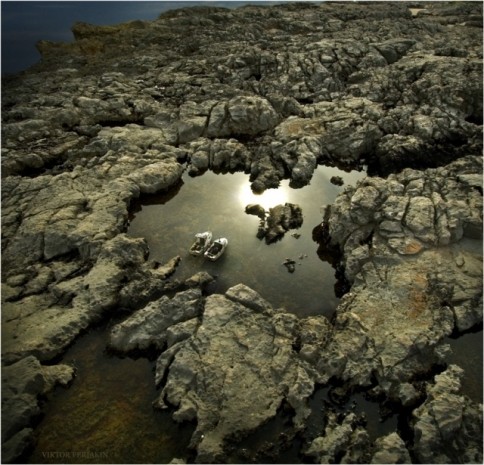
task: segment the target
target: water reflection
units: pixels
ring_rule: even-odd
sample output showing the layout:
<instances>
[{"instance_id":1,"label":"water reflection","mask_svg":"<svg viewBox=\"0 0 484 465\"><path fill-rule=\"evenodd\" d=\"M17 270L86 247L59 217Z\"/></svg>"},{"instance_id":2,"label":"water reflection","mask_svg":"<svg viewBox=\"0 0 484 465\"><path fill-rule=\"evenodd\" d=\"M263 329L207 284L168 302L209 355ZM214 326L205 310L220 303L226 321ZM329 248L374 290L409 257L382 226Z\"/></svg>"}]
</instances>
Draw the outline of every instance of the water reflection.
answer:
<instances>
[{"instance_id":1,"label":"water reflection","mask_svg":"<svg viewBox=\"0 0 484 465\"><path fill-rule=\"evenodd\" d=\"M163 262L179 254L183 259L173 278L183 280L200 271L207 271L218 278L212 291L223 292L229 287L241 282L255 289L276 306L282 306L300 316L319 314L330 316L339 302L334 293L334 269L328 264L321 261L316 254L317 245L312 239L312 230L321 220L321 207L325 204L332 203L343 188L330 183L331 176L342 176L346 183L353 184L365 174L361 172L344 173L336 168L320 166L315 172L310 185L300 189L289 188L289 181L282 181L280 189L271 189L260 195L253 194L250 189L249 176L243 173L221 175L210 172L195 178L184 175L184 182L175 196L169 193L143 199L133 207L134 213L128 233L133 236L147 238L151 253L150 258ZM299 238L291 237L291 231L279 242L269 245L256 237L259 219L245 213L245 206L250 203L258 203L267 208L286 202L301 205L304 220L301 228L297 230ZM225 253L216 263L189 255L188 250L194 239L194 233L211 230L215 237L228 237L229 244ZM296 260L296 271L290 274L282 264L287 257Z\"/></svg>"},{"instance_id":2,"label":"water reflection","mask_svg":"<svg viewBox=\"0 0 484 465\"><path fill-rule=\"evenodd\" d=\"M269 189L260 194L255 194L251 189L250 184L246 182L242 182L239 191L239 199L243 208L249 204L259 204L266 210L280 204L285 204L290 196L289 192L289 188L286 184L277 189Z\"/></svg>"}]
</instances>

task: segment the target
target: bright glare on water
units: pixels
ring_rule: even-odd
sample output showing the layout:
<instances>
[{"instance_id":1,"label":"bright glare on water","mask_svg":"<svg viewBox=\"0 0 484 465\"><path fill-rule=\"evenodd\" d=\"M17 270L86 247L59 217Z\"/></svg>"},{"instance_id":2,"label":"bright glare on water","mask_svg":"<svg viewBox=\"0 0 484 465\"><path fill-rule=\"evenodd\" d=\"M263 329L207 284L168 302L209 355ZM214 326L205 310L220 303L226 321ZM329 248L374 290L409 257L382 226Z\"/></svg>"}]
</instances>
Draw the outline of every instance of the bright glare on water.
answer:
<instances>
[{"instance_id":1,"label":"bright glare on water","mask_svg":"<svg viewBox=\"0 0 484 465\"><path fill-rule=\"evenodd\" d=\"M312 231L322 220L322 205L331 203L344 188L330 183L330 178L336 175L344 177L346 184L354 184L366 174L359 172L346 173L335 168L319 166L309 185L297 190L290 188L288 180L282 182L278 189L270 189L259 195L252 192L250 188L249 176L243 173L227 174L218 174L207 172L201 176L192 178L185 174L180 190L144 198L135 205L133 217L128 231L131 236L146 238L150 249L150 257L163 263L177 255L181 255L182 261L172 279L184 280L199 271L206 271L217 278L213 291L224 292L230 287L241 282L256 290L276 307L282 307L301 316L320 314L330 316L339 302L334 293L334 269L328 264L320 260L316 253L317 245L312 238ZM303 210L303 224L301 228L289 231L282 240L269 245L256 237L260 218L245 213L245 206L256 202L266 209L288 202L298 204ZM196 233L211 230L214 238L225 237L230 241L226 252L217 262L211 262L201 257L193 257L188 252ZM296 271L290 274L283 263L287 257L296 261ZM293 237L293 233L301 234L299 238Z\"/></svg>"}]
</instances>

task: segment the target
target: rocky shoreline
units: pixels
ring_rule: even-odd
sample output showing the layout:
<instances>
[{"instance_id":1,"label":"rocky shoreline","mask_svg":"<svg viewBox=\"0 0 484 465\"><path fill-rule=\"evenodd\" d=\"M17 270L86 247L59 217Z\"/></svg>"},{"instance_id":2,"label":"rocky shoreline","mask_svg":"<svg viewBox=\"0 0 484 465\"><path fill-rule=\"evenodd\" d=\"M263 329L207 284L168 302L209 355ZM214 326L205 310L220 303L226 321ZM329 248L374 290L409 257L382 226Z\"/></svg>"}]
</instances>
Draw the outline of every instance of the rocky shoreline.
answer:
<instances>
[{"instance_id":1,"label":"rocky shoreline","mask_svg":"<svg viewBox=\"0 0 484 465\"><path fill-rule=\"evenodd\" d=\"M230 462L234 445L275 418L283 410L291 416L292 426L286 442L301 438L301 459L321 463L482 463L482 405L460 394L461 367L447 364L449 348L444 339L482 325L482 5L477 2L350 3L259 5L230 10L205 6L171 11L152 21L136 21L116 26L73 25L73 44L39 42L42 61L27 71L3 79L2 134L2 455L4 464L26 459L40 411L39 400L56 385L76 382L73 368L58 362L69 345L90 326L123 310L132 313L110 334L110 348L120 353L157 351L156 382L161 392L153 407L171 410L176 421L197 421L190 445L197 463ZM146 241L126 236L131 200L175 187L186 169L193 177L207 170L249 172L254 192L277 187L281 179L290 179L294 188L308 184L317 164L368 168L369 176L355 186L348 186L315 226L321 257L329 250L339 252L338 268L348 287L332 321L322 316L302 318L276 307L241 282L222 294L206 294L205 287L213 278L203 272L182 283L176 279L177 255L163 264L151 262ZM373 441L356 414L327 412L317 435L305 436L311 395L320 386L337 386L341 397L361 390L406 412L398 429ZM251 450L245 460L257 461L260 450Z\"/></svg>"}]
</instances>

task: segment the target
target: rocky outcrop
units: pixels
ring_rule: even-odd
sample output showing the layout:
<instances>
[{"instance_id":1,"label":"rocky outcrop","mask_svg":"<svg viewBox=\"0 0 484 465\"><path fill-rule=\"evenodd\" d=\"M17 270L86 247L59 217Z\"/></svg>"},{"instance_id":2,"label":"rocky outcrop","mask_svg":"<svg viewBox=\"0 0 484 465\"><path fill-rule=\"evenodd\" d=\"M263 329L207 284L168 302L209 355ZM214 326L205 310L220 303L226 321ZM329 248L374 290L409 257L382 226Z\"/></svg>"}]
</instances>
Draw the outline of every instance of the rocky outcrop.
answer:
<instances>
[{"instance_id":1,"label":"rocky outcrop","mask_svg":"<svg viewBox=\"0 0 484 465\"><path fill-rule=\"evenodd\" d=\"M369 162L372 169L384 174L408 166L438 164L468 153L481 153L482 117L481 41L479 31L460 21L451 30L435 22L440 6L426 5L433 15L412 17L405 3L393 10L379 4L346 6L326 4L303 9L248 7L232 10L197 9L196 16L189 9L171 17L164 15L152 22L139 21L110 27L75 24L76 41L72 44L41 43L42 62L29 74L7 84L13 87L5 103L4 122L3 175L48 172L53 169L100 165L115 157L126 162L136 152L138 162L151 157L149 172L158 172L155 158L165 158L168 152L188 160L191 174L199 174L206 169L243 170L251 172L254 191L277 186L281 178L290 177L293 187L308 184L317 163L347 163ZM459 11L460 19L482 17L482 9L478 4ZM451 50L466 50L464 55ZM34 96L31 89L42 90ZM247 41L242 49L239 40ZM148 192L157 187L145 186Z\"/></svg>"},{"instance_id":2,"label":"rocky outcrop","mask_svg":"<svg viewBox=\"0 0 484 465\"><path fill-rule=\"evenodd\" d=\"M309 334L304 331L298 336L301 324L296 316L282 311L277 311L257 293L243 285L238 285L229 289L225 295L210 295L206 300L201 322L191 336L184 340L176 343L160 356L157 363L156 378L158 384L165 380L159 399L156 404L157 408L175 407L174 418L178 421L196 420L197 427L192 437L191 446L197 449L197 461L207 463L224 461L226 441L241 437L254 430L275 416L284 401L295 410L294 423L296 429L302 429L309 410L306 401L313 391L314 384L293 349L293 345L299 336L309 340ZM306 322L308 329L312 324Z\"/></svg>"},{"instance_id":3,"label":"rocky outcrop","mask_svg":"<svg viewBox=\"0 0 484 465\"><path fill-rule=\"evenodd\" d=\"M228 457L226 445L270 420L283 408L291 408L294 430L302 431L308 414L307 400L316 384L340 383L343 390L371 388L373 392L411 409L424 402L414 413L415 443L408 446L413 456L426 461L432 449L442 461L455 460L455 453L470 461L478 460L475 407L449 388L441 396L429 385L427 395L418 388L415 378L428 379L430 367L447 363L444 337L482 323L482 5L478 2L457 3L419 2L412 13L410 4L322 2L273 6L250 5L237 9L201 7L164 13L154 21L137 21L115 26L74 25L74 43L39 42L42 63L2 82L2 372L17 388L4 388L8 417L3 437L4 460L15 460L31 441L31 419L38 413L37 396L62 375L64 368L39 365L59 356L84 329L122 307L134 313L112 331L111 347L124 351L152 348L159 352L156 377L162 391L157 406L174 408L177 420L198 420L192 443L200 461L218 461ZM168 252L163 264L149 261L146 242L126 236L131 201L139 196L168 190L179 184L184 169L196 176L208 169L219 172L245 171L255 192L278 187L281 179L289 179L291 188L309 184L317 164L366 165L371 175L355 187L349 186L326 213L322 234L332 249L340 249L339 265L352 292L345 294L331 324L323 317L300 318L273 307L243 284L204 299L200 290L212 277L201 273L182 283L168 280L181 260ZM304 446L317 461L408 461L406 449L394 433L369 444L363 427L349 414L337 419L327 413L326 433ZM286 205L273 209L263 233L269 242L302 223L301 212ZM35 375L27 388L16 372L25 363ZM447 424L439 415L454 400L462 414L453 412ZM455 438L449 451L441 438Z\"/></svg>"},{"instance_id":4,"label":"rocky outcrop","mask_svg":"<svg viewBox=\"0 0 484 465\"><path fill-rule=\"evenodd\" d=\"M406 402L401 386L419 372L424 373L433 365L445 360L446 347L441 345L443 338L455 331L463 331L482 322L482 189L476 184L482 170L482 159L469 156L442 168L419 171L407 169L384 180L380 178L367 178L355 187L347 187L345 191L327 211L324 226L331 246L337 246L341 251L346 278L352 283L351 292L344 296L338 309L335 324L336 331L329 353L321 355L321 365L327 374L323 359L342 360L337 373L350 384L369 385L372 377L376 376L379 385L390 397Z\"/></svg>"},{"instance_id":5,"label":"rocky outcrop","mask_svg":"<svg viewBox=\"0 0 484 465\"><path fill-rule=\"evenodd\" d=\"M481 463L483 459L482 446L483 423L482 412L482 404L477 405L464 396L459 394L461 383L462 369L452 364L445 372L436 376L434 384L429 384L427 388L427 400L413 412L413 429L415 437L413 451L419 463L451 463L455 462L470 463Z\"/></svg>"},{"instance_id":6,"label":"rocky outcrop","mask_svg":"<svg viewBox=\"0 0 484 465\"><path fill-rule=\"evenodd\" d=\"M34 422L40 415L38 396L51 390L56 384L67 385L72 379L74 375L74 370L71 366L65 365L42 366L34 356L28 356L9 366L2 367L2 462L11 463L19 458L26 448L33 444L33 432Z\"/></svg>"},{"instance_id":7,"label":"rocky outcrop","mask_svg":"<svg viewBox=\"0 0 484 465\"><path fill-rule=\"evenodd\" d=\"M368 463L369 438L368 434L359 422L361 422L354 413L347 414L342 421L338 421L338 415L332 412L328 415L327 424L325 428L324 435L318 437L313 440L304 454L315 459L319 463Z\"/></svg>"},{"instance_id":8,"label":"rocky outcrop","mask_svg":"<svg viewBox=\"0 0 484 465\"><path fill-rule=\"evenodd\" d=\"M125 352L155 348L161 349L167 344L168 332L169 327L190 321L196 324L195 320L200 315L201 307L201 291L196 288L176 294L171 300L165 296L158 300L152 302L144 308L136 312L128 319L113 327L110 336L110 348Z\"/></svg>"},{"instance_id":9,"label":"rocky outcrop","mask_svg":"<svg viewBox=\"0 0 484 465\"><path fill-rule=\"evenodd\" d=\"M404 442L397 433L390 433L392 434L378 438L375 442L375 451L371 459L370 463L375 464L391 464L412 463L409 453Z\"/></svg>"},{"instance_id":10,"label":"rocky outcrop","mask_svg":"<svg viewBox=\"0 0 484 465\"><path fill-rule=\"evenodd\" d=\"M302 209L297 205L290 203L286 203L283 205L278 205L272 208L267 212L259 205L248 204L245 209L246 213L258 216L261 219L257 233L257 237L261 239L265 238L266 243L269 244L281 239L288 230L301 228L303 221Z\"/></svg>"},{"instance_id":11,"label":"rocky outcrop","mask_svg":"<svg viewBox=\"0 0 484 465\"><path fill-rule=\"evenodd\" d=\"M140 274L147 281L145 289L160 290L163 286L163 278L153 270L143 269L148 253L145 241L140 239L133 239L123 235L118 235L113 239L104 243L96 261L90 269L79 269L74 266L76 262L70 266L54 261L32 269L32 274L37 271L37 279L43 278L34 295L23 296L22 283L19 290L7 283L5 287L10 294L9 302L5 303L2 309L2 349L4 362L10 363L28 355L34 355L41 360L49 360L58 355L84 330L92 323L105 316L119 304L125 288L136 282ZM138 301L139 295L134 298Z\"/></svg>"}]
</instances>

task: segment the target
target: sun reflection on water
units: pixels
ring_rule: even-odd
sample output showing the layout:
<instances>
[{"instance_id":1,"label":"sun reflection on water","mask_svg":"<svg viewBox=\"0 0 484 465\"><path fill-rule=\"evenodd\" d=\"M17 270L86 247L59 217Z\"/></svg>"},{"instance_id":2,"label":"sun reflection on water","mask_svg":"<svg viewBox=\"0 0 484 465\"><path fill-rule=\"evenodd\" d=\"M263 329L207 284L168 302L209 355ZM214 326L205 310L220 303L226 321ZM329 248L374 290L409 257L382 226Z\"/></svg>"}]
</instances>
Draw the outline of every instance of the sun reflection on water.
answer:
<instances>
[{"instance_id":1,"label":"sun reflection on water","mask_svg":"<svg viewBox=\"0 0 484 465\"><path fill-rule=\"evenodd\" d=\"M268 189L261 194L257 194L252 191L249 182L245 182L241 184L239 192L239 199L243 207L244 207L250 204L259 204L266 210L280 204L288 203L289 197L289 187L282 185L277 189Z\"/></svg>"}]
</instances>

